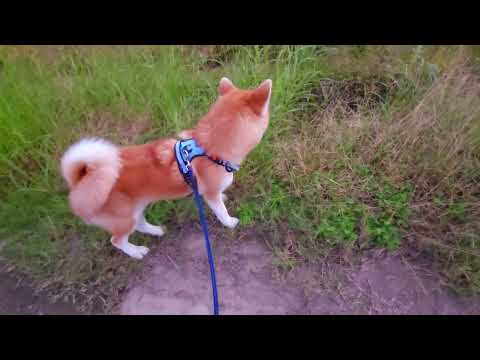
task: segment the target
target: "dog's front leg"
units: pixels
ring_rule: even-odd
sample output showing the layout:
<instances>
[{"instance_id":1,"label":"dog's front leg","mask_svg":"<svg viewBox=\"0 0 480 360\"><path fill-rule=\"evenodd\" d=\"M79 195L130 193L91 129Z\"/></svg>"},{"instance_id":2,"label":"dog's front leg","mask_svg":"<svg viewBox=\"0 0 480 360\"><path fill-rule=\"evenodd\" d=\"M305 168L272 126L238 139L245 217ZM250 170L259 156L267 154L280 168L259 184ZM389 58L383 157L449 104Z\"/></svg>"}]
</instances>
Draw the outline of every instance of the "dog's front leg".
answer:
<instances>
[{"instance_id":1,"label":"dog's front leg","mask_svg":"<svg viewBox=\"0 0 480 360\"><path fill-rule=\"evenodd\" d=\"M225 206L223 198L222 193L212 195L208 194L204 194L204 199L222 224L230 228L234 228L238 223L239 219L230 216Z\"/></svg>"}]
</instances>

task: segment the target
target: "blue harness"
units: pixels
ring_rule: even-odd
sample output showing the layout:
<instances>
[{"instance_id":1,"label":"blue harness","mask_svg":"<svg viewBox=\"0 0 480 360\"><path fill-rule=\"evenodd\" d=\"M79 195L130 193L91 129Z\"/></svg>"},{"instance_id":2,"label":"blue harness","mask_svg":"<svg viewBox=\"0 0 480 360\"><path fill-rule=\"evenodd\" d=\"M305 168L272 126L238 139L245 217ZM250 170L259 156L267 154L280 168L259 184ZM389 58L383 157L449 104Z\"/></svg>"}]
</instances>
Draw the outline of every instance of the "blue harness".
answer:
<instances>
[{"instance_id":1,"label":"blue harness","mask_svg":"<svg viewBox=\"0 0 480 360\"><path fill-rule=\"evenodd\" d=\"M201 156L206 156L212 161L219 165L224 167L227 172L235 172L239 170L241 166L223 160L215 159L207 155L204 149L198 145L194 139L187 139L185 140L181 140L176 143L174 148L176 160L180 171L184 178L186 182L190 185L190 180L187 175L189 171L190 164L194 158Z\"/></svg>"},{"instance_id":2,"label":"blue harness","mask_svg":"<svg viewBox=\"0 0 480 360\"><path fill-rule=\"evenodd\" d=\"M218 293L212 248L210 243L207 224L201 199L199 194L197 181L195 176L192 171L191 162L194 158L201 156L206 156L212 161L219 165L224 167L227 172L234 172L239 170L239 166L223 160L214 159L207 155L204 149L199 146L194 139L189 139L185 140L181 140L176 143L174 148L176 160L180 171L186 182L192 188L199 211L199 215L202 228L204 234L206 247L210 270L213 296L213 305L214 315L219 315Z\"/></svg>"}]
</instances>

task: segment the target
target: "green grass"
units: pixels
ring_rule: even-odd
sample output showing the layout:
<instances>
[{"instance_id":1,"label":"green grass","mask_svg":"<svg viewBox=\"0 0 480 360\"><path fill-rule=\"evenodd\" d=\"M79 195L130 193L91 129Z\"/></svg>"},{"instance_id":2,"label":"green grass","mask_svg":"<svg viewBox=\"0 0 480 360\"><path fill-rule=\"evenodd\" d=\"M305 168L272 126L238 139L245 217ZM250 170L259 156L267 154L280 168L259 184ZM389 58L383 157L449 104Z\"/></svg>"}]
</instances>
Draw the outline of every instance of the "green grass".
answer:
<instances>
[{"instance_id":1,"label":"green grass","mask_svg":"<svg viewBox=\"0 0 480 360\"><path fill-rule=\"evenodd\" d=\"M239 217L241 226L234 234L249 228L266 231L280 266L290 268L302 260L314 261L344 249L360 251L374 247L400 249L408 239L443 264L445 276L456 290L480 291L480 216L480 103L477 47L402 46L255 46L177 47L64 47L52 56L47 48L5 46L0 48L0 252L21 270L34 275L62 296L104 297L120 288L135 263L112 249L104 232L85 225L71 214L66 199L67 190L59 172L59 158L68 145L85 135L103 136L122 144L169 136L194 125L214 100L219 79L227 75L238 87L253 87L268 77L274 81L270 126L262 142L252 153L236 177L227 206L233 215ZM174 226L196 218L195 206L189 199L154 204L149 209L147 219ZM150 237L134 234L135 242L150 243ZM286 229L295 234L293 242L285 233Z\"/></svg>"},{"instance_id":2,"label":"green grass","mask_svg":"<svg viewBox=\"0 0 480 360\"><path fill-rule=\"evenodd\" d=\"M345 203L334 203L325 209L325 212L321 216L320 222L316 229L316 235L320 238L325 239L329 244L334 245L346 243L352 243L357 240L358 236L356 228L362 215L362 208L355 204L352 200L348 199Z\"/></svg>"}]
</instances>

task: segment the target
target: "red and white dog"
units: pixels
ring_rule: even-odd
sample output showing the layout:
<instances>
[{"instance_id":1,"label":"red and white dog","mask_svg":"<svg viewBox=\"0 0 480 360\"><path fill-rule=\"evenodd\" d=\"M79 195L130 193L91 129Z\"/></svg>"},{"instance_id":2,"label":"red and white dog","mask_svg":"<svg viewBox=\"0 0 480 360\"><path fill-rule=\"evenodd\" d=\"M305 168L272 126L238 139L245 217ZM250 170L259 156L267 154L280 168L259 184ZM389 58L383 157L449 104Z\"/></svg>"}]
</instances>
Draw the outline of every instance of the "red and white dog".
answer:
<instances>
[{"instance_id":1,"label":"red and white dog","mask_svg":"<svg viewBox=\"0 0 480 360\"><path fill-rule=\"evenodd\" d=\"M162 200L185 197L193 193L179 171L173 149L177 140L172 138L153 141L142 145L119 147L104 140L88 138L75 143L66 151L61 160L61 169L70 189L69 200L73 212L87 223L101 227L112 234L111 243L116 247L132 257L140 259L148 253L148 248L131 244L128 240L130 235L136 230L145 233L160 236L164 234L163 226L148 224L143 214L145 207L150 203ZM206 115L200 120L195 129L179 133L180 138L194 138L209 156L239 164L243 161L250 151L260 142L269 122L269 105L272 88L272 80L267 80L254 90L244 90L236 88L228 78L222 78L218 87L219 96ZM206 157L197 157L192 162L192 167L198 181L199 192L223 225L232 228L237 225L238 219L230 216L224 204L225 197L223 193L232 183L233 175Z\"/></svg>"}]
</instances>

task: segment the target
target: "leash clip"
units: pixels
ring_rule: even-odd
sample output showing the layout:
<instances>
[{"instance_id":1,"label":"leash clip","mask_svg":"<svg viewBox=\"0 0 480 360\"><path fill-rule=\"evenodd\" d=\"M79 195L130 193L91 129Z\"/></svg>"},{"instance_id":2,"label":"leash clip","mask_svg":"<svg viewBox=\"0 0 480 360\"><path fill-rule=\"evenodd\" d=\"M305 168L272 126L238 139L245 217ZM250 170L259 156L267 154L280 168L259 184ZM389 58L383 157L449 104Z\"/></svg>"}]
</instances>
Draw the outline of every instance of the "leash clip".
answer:
<instances>
[{"instance_id":1,"label":"leash clip","mask_svg":"<svg viewBox=\"0 0 480 360\"><path fill-rule=\"evenodd\" d=\"M183 149L183 153L185 158L186 168L188 171L191 167L191 164L189 160L189 156L188 156L189 154L187 150L185 149Z\"/></svg>"}]
</instances>

